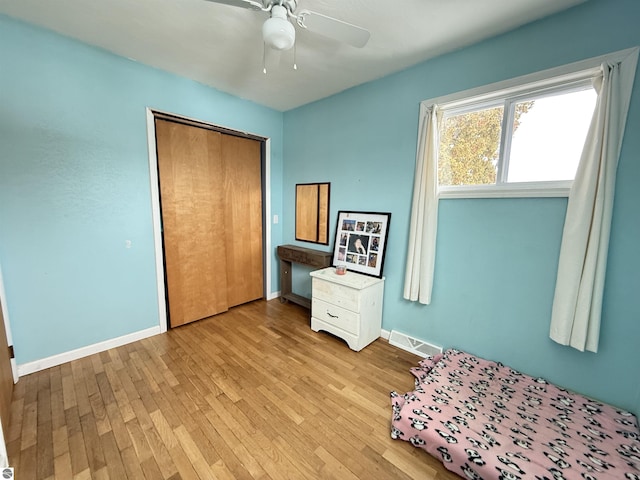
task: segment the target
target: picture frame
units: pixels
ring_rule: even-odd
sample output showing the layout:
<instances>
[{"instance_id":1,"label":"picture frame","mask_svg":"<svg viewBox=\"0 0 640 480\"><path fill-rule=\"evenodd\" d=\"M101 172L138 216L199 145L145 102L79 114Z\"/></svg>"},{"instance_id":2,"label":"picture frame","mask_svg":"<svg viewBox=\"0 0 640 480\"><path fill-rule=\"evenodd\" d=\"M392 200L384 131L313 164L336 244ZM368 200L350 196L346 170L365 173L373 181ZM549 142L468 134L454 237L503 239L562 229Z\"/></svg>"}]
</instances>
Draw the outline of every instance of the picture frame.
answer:
<instances>
[{"instance_id":1,"label":"picture frame","mask_svg":"<svg viewBox=\"0 0 640 480\"><path fill-rule=\"evenodd\" d=\"M382 277L391 213L380 212L338 211L332 264L336 267L343 266L348 270L380 278Z\"/></svg>"}]
</instances>

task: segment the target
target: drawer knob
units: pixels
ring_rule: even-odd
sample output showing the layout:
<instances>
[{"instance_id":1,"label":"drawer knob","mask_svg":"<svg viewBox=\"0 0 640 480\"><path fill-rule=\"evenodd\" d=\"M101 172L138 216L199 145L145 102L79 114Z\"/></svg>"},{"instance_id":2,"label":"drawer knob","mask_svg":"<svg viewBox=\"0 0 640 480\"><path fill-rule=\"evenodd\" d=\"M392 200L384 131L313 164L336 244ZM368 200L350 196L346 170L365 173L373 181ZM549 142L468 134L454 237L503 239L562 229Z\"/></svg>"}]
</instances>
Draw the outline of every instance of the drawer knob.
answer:
<instances>
[{"instance_id":1,"label":"drawer knob","mask_svg":"<svg viewBox=\"0 0 640 480\"><path fill-rule=\"evenodd\" d=\"M338 316L337 315L333 315L328 311L327 310L327 315L332 318L338 318Z\"/></svg>"}]
</instances>

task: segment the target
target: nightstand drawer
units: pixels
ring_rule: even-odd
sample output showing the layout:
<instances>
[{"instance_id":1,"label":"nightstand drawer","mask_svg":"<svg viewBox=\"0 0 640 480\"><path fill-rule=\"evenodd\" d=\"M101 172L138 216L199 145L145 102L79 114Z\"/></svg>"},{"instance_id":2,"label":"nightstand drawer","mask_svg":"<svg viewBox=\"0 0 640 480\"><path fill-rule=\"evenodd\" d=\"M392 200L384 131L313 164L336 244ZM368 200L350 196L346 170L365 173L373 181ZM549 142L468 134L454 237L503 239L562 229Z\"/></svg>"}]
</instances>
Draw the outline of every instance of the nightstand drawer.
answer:
<instances>
[{"instance_id":1,"label":"nightstand drawer","mask_svg":"<svg viewBox=\"0 0 640 480\"><path fill-rule=\"evenodd\" d=\"M352 311L358 313L360 310L360 291L358 290L341 285L321 280L322 279L312 278L312 287L313 297L330 303Z\"/></svg>"},{"instance_id":2,"label":"nightstand drawer","mask_svg":"<svg viewBox=\"0 0 640 480\"><path fill-rule=\"evenodd\" d=\"M335 326L349 333L356 335L358 334L360 319L360 315L335 305L313 297L312 302L312 316L327 323Z\"/></svg>"}]
</instances>

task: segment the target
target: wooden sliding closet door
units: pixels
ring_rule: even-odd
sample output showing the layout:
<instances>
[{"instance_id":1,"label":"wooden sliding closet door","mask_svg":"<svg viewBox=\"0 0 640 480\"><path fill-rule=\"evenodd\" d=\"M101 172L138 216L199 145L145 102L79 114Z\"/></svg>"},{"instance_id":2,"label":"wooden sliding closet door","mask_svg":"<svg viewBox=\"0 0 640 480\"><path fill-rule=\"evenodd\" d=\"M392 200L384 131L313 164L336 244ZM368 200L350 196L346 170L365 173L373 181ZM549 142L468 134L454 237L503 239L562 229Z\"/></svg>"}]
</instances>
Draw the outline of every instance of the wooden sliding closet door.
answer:
<instances>
[{"instance_id":1,"label":"wooden sliding closet door","mask_svg":"<svg viewBox=\"0 0 640 480\"><path fill-rule=\"evenodd\" d=\"M156 123L156 134L162 217L166 280L170 322L173 327L211 316L228 309L227 297L225 236L223 191L217 184L223 176L222 151L222 134L209 130L158 119Z\"/></svg>"},{"instance_id":2,"label":"wooden sliding closet door","mask_svg":"<svg viewBox=\"0 0 640 480\"><path fill-rule=\"evenodd\" d=\"M174 327L220 313L231 307L263 297L262 157L260 141L220 133L209 129L156 118L156 136L165 261L165 280L168 300L170 325Z\"/></svg>"},{"instance_id":3,"label":"wooden sliding closet door","mask_svg":"<svg viewBox=\"0 0 640 480\"><path fill-rule=\"evenodd\" d=\"M263 297L263 252L262 217L261 142L254 140L224 134L222 147L225 175L225 185L224 192L225 200L227 272L229 307L255 300Z\"/></svg>"}]
</instances>

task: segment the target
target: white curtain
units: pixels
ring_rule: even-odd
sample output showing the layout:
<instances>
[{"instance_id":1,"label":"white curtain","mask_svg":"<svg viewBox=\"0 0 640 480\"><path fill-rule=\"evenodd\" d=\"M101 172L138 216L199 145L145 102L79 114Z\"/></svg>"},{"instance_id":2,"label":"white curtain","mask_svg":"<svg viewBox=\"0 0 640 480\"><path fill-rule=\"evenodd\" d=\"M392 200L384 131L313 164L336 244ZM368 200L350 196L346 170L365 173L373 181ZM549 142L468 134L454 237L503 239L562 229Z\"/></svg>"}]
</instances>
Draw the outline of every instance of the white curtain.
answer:
<instances>
[{"instance_id":1,"label":"white curtain","mask_svg":"<svg viewBox=\"0 0 640 480\"><path fill-rule=\"evenodd\" d=\"M436 105L428 107L421 105L419 125L417 154L412 207L404 290L404 298L413 301L418 301L423 304L430 304L433 284L436 244L438 208L437 187L438 118L438 111Z\"/></svg>"},{"instance_id":2,"label":"white curtain","mask_svg":"<svg viewBox=\"0 0 640 480\"><path fill-rule=\"evenodd\" d=\"M598 347L602 303L617 167L628 108L628 99L631 89L627 93L621 91L622 78L619 64L602 64L602 78L595 87L600 92L578 169L569 196L561 246L549 337L558 343L571 346L581 351L587 350L596 352Z\"/></svg>"}]
</instances>

